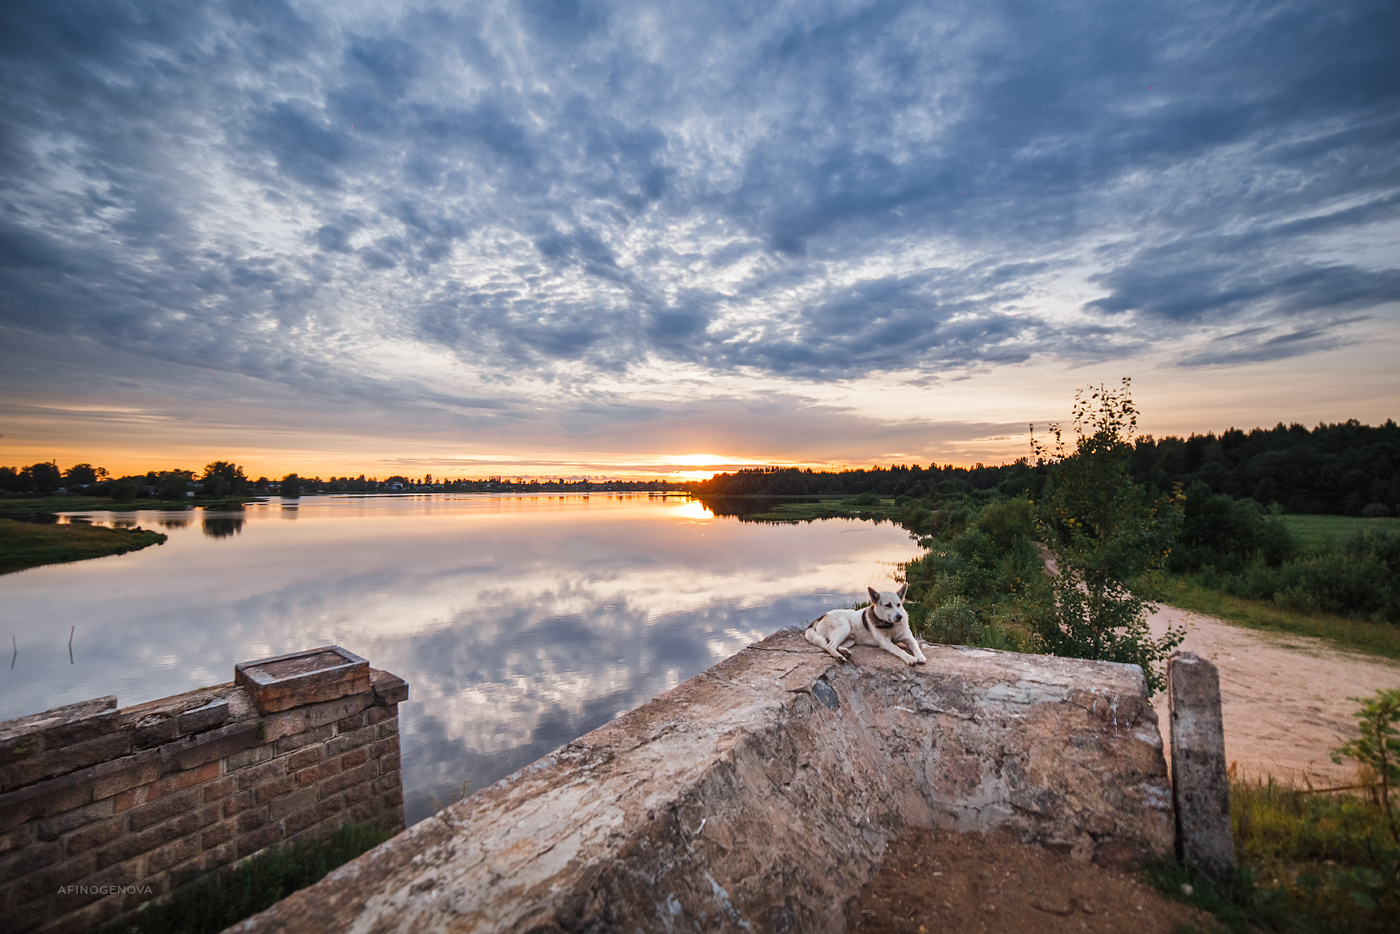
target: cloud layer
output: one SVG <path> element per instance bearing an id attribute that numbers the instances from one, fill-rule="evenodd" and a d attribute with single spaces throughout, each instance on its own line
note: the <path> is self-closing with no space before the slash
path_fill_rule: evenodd
<path id="1" fill-rule="evenodd" d="M 737 380 L 772 380 L 798 395 L 841 380 L 932 380 L 1037 360 L 1119 360 L 1170 341 L 1172 366 L 1235 365 L 1312 353 L 1394 333 L 1400 275 L 1400 7 L 1386 2 L 1177 3 L 1163 9 L 1113 3 L 829 3 L 668 5 L 550 0 L 452 5 L 286 3 L 14 3 L 0 10 L 0 328 L 33 339 L 81 339 L 164 366 L 214 367 L 337 406 L 529 413 L 544 403 L 563 419 L 669 400 L 667 412 L 735 396 Z"/>

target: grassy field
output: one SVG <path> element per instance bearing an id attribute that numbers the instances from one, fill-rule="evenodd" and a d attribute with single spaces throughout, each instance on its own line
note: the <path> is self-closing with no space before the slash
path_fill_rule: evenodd
<path id="1" fill-rule="evenodd" d="M 1400 518 L 1363 518 L 1346 516 L 1289 514 L 1281 517 L 1289 531 L 1300 546 L 1308 550 L 1319 550 L 1343 535 L 1358 530 L 1375 530 L 1400 531 Z"/>
<path id="2" fill-rule="evenodd" d="M 1167 582 L 1168 591 L 1165 602 L 1176 607 L 1214 617 L 1249 628 L 1323 638 L 1347 648 L 1391 658 L 1400 658 L 1400 626 L 1350 619 L 1330 615 L 1294 612 L 1265 602 L 1236 597 L 1196 585 L 1189 577 L 1173 576 Z"/>
<path id="3" fill-rule="evenodd" d="M 125 553 L 164 542 L 167 535 L 141 529 L 117 529 L 80 525 L 63 525 L 31 523 L 0 517 L 0 574 L 49 564 L 70 562 Z"/>

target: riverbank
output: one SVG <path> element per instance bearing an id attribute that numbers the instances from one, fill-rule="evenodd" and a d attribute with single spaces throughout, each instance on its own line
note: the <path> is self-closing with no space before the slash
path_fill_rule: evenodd
<path id="1" fill-rule="evenodd" d="M 734 516 L 742 521 L 792 524 L 836 518 L 899 522 L 902 513 L 894 498 L 878 497 L 872 494 L 846 495 L 821 494 L 784 496 L 758 495 L 693 496 L 716 516 Z"/>
<path id="2" fill-rule="evenodd" d="M 240 497 L 220 499 L 190 499 L 174 500 L 142 499 L 120 502 L 109 497 L 66 495 L 62 496 L 12 496 L 0 497 L 0 517 L 43 517 L 65 512 L 111 511 L 126 512 L 141 510 L 185 510 L 196 506 L 219 509 L 238 509 L 247 504 L 261 501 L 263 497 Z"/>
<path id="3" fill-rule="evenodd" d="M 138 528 L 108 528 L 79 524 L 43 524 L 0 517 L 0 575 L 45 565 L 71 562 L 126 553 L 162 543 L 168 539 L 165 534 Z"/>

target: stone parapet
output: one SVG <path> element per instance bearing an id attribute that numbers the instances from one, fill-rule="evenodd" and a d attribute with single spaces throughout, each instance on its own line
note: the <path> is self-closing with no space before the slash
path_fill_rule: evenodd
<path id="1" fill-rule="evenodd" d="M 241 932 L 400 931 L 433 932 L 840 931 L 846 906 L 879 865 L 887 843 L 907 824 L 985 831 L 1006 827 L 1020 839 L 1108 865 L 1170 855 L 1173 844 L 1172 810 L 1161 737 L 1140 670 L 1133 666 L 942 646 L 929 647 L 927 667 L 908 668 L 881 650 L 856 647 L 854 663 L 839 664 L 791 631 L 774 635 L 503 780 L 447 808 L 234 929 Z"/>
<path id="2" fill-rule="evenodd" d="M 365 665 L 363 676 L 335 672 L 322 691 L 303 678 L 279 697 L 294 696 L 295 705 L 274 702 L 275 713 L 260 713 L 254 692 L 232 682 L 118 710 L 115 697 L 100 698 L 0 723 L 0 917 L 5 931 L 87 931 L 212 870 L 220 869 L 276 843 L 329 836 L 342 822 L 353 821 L 400 829 L 404 826 L 396 706 L 408 696 L 403 680 Z M 290 657 L 268 660 L 300 676 L 324 661 L 341 667 L 350 652 L 331 647 L 298 654 L 311 659 L 306 665 L 284 664 Z"/>

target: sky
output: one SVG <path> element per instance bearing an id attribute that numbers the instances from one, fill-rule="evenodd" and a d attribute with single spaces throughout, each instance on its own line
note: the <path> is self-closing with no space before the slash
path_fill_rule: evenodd
<path id="1" fill-rule="evenodd" d="M 1131 378 L 1143 430 L 1159 435 L 1400 416 L 1400 6 L 1390 0 L 1247 2 L 717 2 L 657 3 L 524 0 L 473 3 L 9 1 L 0 5 L 0 464 L 92 462 L 118 473 L 234 459 L 256 474 L 699 476 L 750 464 L 996 463 L 1026 454 L 1028 424 L 1067 419 L 1076 388 Z"/>

